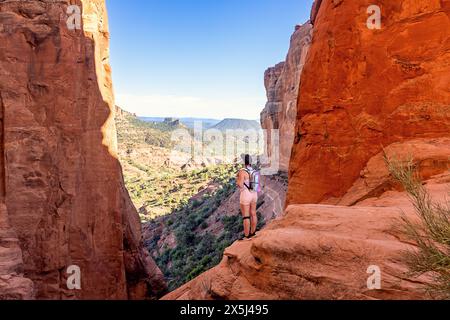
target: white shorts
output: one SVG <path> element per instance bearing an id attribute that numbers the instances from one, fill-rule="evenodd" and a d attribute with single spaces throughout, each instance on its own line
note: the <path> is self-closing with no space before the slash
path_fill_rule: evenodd
<path id="1" fill-rule="evenodd" d="M 245 189 L 241 192 L 240 197 L 240 204 L 243 205 L 248 206 L 254 203 L 255 204 L 257 203 L 258 199 L 258 194 L 259 193 L 250 191 L 247 189 Z"/>

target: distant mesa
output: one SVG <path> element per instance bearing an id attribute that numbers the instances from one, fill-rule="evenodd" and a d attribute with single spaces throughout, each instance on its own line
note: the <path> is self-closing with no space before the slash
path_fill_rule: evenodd
<path id="1" fill-rule="evenodd" d="M 213 128 L 214 129 L 222 131 L 233 130 L 245 130 L 243 131 L 252 130 L 258 130 L 258 131 L 262 129 L 260 124 L 258 121 L 254 120 L 232 119 L 224 119 L 224 120 L 215 125 Z"/>
<path id="2" fill-rule="evenodd" d="M 160 123 L 169 123 L 169 124 L 173 121 L 178 121 L 178 124 L 192 129 L 194 128 L 196 124 L 200 123 L 201 124 L 203 129 L 209 129 L 211 128 L 220 122 L 220 120 L 215 119 L 193 118 L 175 118 L 169 117 L 165 118 L 159 117 L 139 117 L 139 119 L 145 122 Z"/>
<path id="3" fill-rule="evenodd" d="M 127 111 L 126 111 L 119 106 L 116 105 L 115 108 L 115 117 L 119 119 L 124 119 L 122 118 L 129 116 L 136 117 L 138 116 L 134 113 L 131 113 Z"/>
<path id="4" fill-rule="evenodd" d="M 202 118 L 182 118 L 168 117 L 164 118 L 156 117 L 139 117 L 139 119 L 146 122 L 159 123 L 163 123 L 172 126 L 176 127 L 180 125 L 185 126 L 189 128 L 194 129 L 196 125 L 201 125 L 202 130 L 214 129 L 222 131 L 231 130 L 245 130 L 243 131 L 252 130 L 261 130 L 261 126 L 259 122 L 255 120 L 249 120 L 228 118 L 221 121 L 221 120 Z"/>
<path id="5" fill-rule="evenodd" d="M 165 118 L 164 121 L 164 123 L 170 126 L 179 126 L 181 123 L 180 119 L 174 118 Z"/>

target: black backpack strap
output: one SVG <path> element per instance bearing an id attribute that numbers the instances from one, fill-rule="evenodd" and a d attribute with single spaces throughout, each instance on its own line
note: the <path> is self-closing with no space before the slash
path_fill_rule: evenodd
<path id="1" fill-rule="evenodd" d="M 240 169 L 239 172 L 244 171 L 248 174 L 249 174 L 250 181 L 251 183 L 251 174 L 250 170 L 246 169 L 248 168 L 242 168 L 244 169 Z M 244 185 L 250 192 L 251 190 L 250 186 L 248 186 L 248 185 L 244 183 Z"/>

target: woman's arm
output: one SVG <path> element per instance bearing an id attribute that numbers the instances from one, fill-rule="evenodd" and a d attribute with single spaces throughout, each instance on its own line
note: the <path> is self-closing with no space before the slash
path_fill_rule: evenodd
<path id="1" fill-rule="evenodd" d="M 237 177 L 237 186 L 241 189 L 245 188 L 244 187 L 244 180 L 245 178 L 242 170 L 240 170 Z"/>

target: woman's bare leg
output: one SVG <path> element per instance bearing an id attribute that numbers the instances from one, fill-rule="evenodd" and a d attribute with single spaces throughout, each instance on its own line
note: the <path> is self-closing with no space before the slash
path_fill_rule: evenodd
<path id="1" fill-rule="evenodd" d="M 243 220 L 244 228 L 244 234 L 246 237 L 250 236 L 251 228 L 251 222 L 249 219 L 245 219 Z M 250 206 L 244 205 L 241 204 L 241 210 L 242 216 L 243 218 L 250 217 Z"/>
<path id="2" fill-rule="evenodd" d="M 257 211 L 257 203 L 255 202 L 256 203 L 252 203 L 250 207 L 251 225 L 251 234 L 255 234 L 257 229 L 258 222 Z"/>

